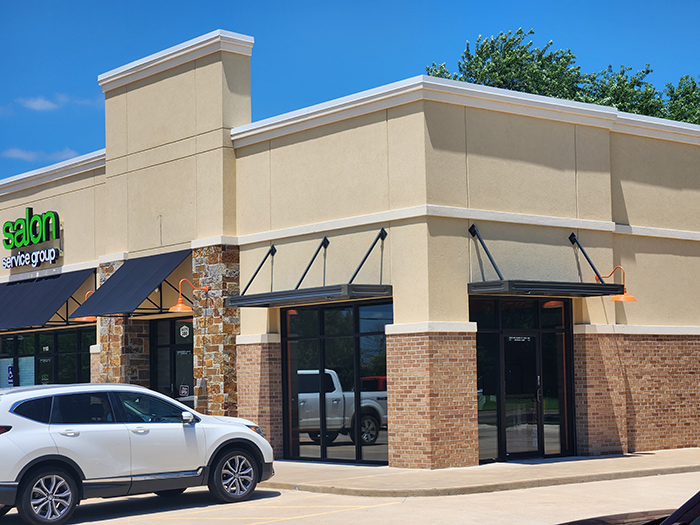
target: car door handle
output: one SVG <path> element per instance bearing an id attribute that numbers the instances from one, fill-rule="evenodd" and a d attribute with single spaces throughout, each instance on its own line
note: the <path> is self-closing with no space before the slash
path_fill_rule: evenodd
<path id="1" fill-rule="evenodd" d="M 65 430 L 58 433 L 61 435 L 71 437 L 78 436 L 80 433 L 77 431 L 70 429 Z"/>
<path id="2" fill-rule="evenodd" d="M 130 430 L 134 433 L 139 434 L 146 434 L 150 431 L 146 428 L 142 427 L 137 427 Z"/>
<path id="3" fill-rule="evenodd" d="M 338 404 L 340 403 L 340 399 L 332 399 L 332 403 L 334 404 Z"/>

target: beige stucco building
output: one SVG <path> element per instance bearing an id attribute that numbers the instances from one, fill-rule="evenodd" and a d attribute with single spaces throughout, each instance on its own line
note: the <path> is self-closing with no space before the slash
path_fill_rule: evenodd
<path id="1" fill-rule="evenodd" d="M 4 241 L 0 288 L 0 376 L 10 387 L 43 382 L 114 381 L 145 384 L 209 413 L 244 416 L 260 423 L 281 458 L 387 463 L 394 466 L 436 468 L 532 456 L 587 455 L 697 446 L 700 433 L 700 321 L 694 299 L 700 291 L 700 126 L 622 113 L 608 108 L 421 76 L 258 122 L 251 122 L 250 63 L 253 38 L 218 30 L 99 76 L 107 111 L 105 150 L 0 181 L 0 215 Z M 178 283 L 193 312 L 170 312 L 178 297 Z M 636 302 L 609 300 L 624 293 L 622 281 Z M 61 218 L 58 234 L 54 219 L 31 219 L 52 212 Z"/>

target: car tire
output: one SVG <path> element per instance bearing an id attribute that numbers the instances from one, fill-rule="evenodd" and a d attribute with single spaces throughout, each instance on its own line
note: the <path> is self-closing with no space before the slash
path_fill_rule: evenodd
<path id="1" fill-rule="evenodd" d="M 333 442 L 338 437 L 339 433 L 335 431 L 327 431 L 326 434 L 326 443 L 329 444 Z M 310 439 L 316 444 L 320 444 L 320 432 L 309 432 L 308 434 Z"/>
<path id="2" fill-rule="evenodd" d="M 157 491 L 153 492 L 160 497 L 169 498 L 177 497 L 178 496 L 185 492 L 186 488 L 183 488 L 179 489 L 174 489 Z"/>
<path id="3" fill-rule="evenodd" d="M 0 517 L 1 517 L 8 513 L 9 511 L 12 507 L 8 505 L 0 505 Z"/>
<path id="4" fill-rule="evenodd" d="M 19 515 L 25 522 L 35 525 L 61 525 L 70 519 L 78 503 L 78 492 L 76 483 L 70 474 L 60 468 L 52 467 L 37 470 L 22 482 L 18 496 L 17 507 Z"/>
<path id="5" fill-rule="evenodd" d="M 260 477 L 257 463 L 250 453 L 241 449 L 231 449 L 218 456 L 213 466 L 208 484 L 209 489 L 213 497 L 221 502 L 227 503 L 245 501 L 251 496 Z"/>
<path id="6" fill-rule="evenodd" d="M 370 414 L 362 414 L 360 421 L 360 426 L 359 430 L 360 436 L 360 442 L 361 446 L 367 446 L 372 445 L 377 441 L 380 429 L 379 423 L 376 417 Z M 355 441 L 355 429 L 353 428 L 350 434 L 353 444 Z"/>

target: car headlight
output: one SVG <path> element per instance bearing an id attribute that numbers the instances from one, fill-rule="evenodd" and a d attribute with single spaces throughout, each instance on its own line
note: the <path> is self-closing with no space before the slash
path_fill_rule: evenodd
<path id="1" fill-rule="evenodd" d="M 261 436 L 264 437 L 264 435 L 261 428 L 259 426 L 255 425 L 246 425 L 247 427 Z"/>

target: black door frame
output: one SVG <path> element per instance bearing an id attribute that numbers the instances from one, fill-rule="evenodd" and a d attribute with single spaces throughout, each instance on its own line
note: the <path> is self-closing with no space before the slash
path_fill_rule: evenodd
<path id="1" fill-rule="evenodd" d="M 510 296 L 471 296 L 470 301 L 495 301 L 495 315 L 497 324 L 489 328 L 479 329 L 479 318 L 471 319 L 477 322 L 477 333 L 497 334 L 498 348 L 498 371 L 497 436 L 498 450 L 496 458 L 482 460 L 481 462 L 514 460 L 529 457 L 558 457 L 575 455 L 577 448 L 575 430 L 575 420 L 574 405 L 575 397 L 574 384 L 572 299 L 558 298 Z M 519 336 L 536 337 L 536 369 L 540 382 L 537 388 L 538 400 L 537 406 L 538 450 L 532 453 L 516 453 L 508 454 L 506 446 L 505 405 L 505 338 Z M 544 429 L 545 415 L 542 396 L 543 360 L 543 338 L 544 334 L 563 334 L 565 349 L 564 382 L 566 390 L 563 409 L 559 411 L 565 419 L 562 430 L 564 434 L 559 454 L 546 454 Z M 531 301 L 536 304 L 534 328 L 504 328 L 501 304 L 505 301 Z M 541 310 L 548 301 L 562 301 L 564 320 L 562 328 L 542 328 Z"/>

